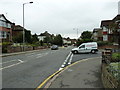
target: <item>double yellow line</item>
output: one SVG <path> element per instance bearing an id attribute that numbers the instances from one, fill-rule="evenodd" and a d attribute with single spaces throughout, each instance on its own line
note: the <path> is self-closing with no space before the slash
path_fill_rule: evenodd
<path id="1" fill-rule="evenodd" d="M 57 71 L 51 75 L 40 84 L 35 90 L 38 90 L 43 87 L 43 84 L 44 86 L 46 82 L 47 82 L 56 75 L 60 72 L 67 68 L 68 68 L 80 62 L 82 62 L 86 61 L 90 59 L 93 59 L 93 58 L 89 58 L 89 59 L 86 59 L 80 60 L 67 66 L 62 69 Z M 95 57 L 95 58 L 99 58 L 100 57 Z"/>
<path id="2" fill-rule="evenodd" d="M 46 79 L 45 78 L 44 82 L 43 82 L 34 90 L 39 90 L 39 88 L 43 88 L 42 87 L 46 82 L 52 78 L 57 74 L 63 70 L 64 69 L 57 71 L 51 75 Z"/>

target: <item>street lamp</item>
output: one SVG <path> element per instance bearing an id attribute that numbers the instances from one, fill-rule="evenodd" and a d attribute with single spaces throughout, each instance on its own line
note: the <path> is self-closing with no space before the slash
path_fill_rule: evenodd
<path id="1" fill-rule="evenodd" d="M 23 52 L 24 50 L 25 39 L 25 35 L 24 24 L 24 5 L 28 4 L 32 4 L 34 2 L 29 2 L 27 3 L 23 3 Z"/>
<path id="2" fill-rule="evenodd" d="M 73 28 L 73 30 L 77 30 L 77 40 L 78 38 L 78 28 Z"/>

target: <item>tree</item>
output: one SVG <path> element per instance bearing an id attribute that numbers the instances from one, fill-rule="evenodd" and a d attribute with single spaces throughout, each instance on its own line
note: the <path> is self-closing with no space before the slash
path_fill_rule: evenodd
<path id="1" fill-rule="evenodd" d="M 25 30 L 25 42 L 30 43 L 32 43 L 32 39 L 31 41 L 32 37 L 31 32 L 27 30 L 26 32 Z"/>
<path id="2" fill-rule="evenodd" d="M 32 35 L 32 43 L 35 43 L 39 41 L 37 34 L 35 33 L 36 34 Z"/>
<path id="3" fill-rule="evenodd" d="M 92 35 L 92 32 L 88 31 L 84 31 L 81 35 L 80 37 L 81 39 L 82 40 L 78 39 L 77 42 L 77 46 L 78 46 L 83 43 L 90 42 L 94 41 L 91 39 Z"/>
<path id="4" fill-rule="evenodd" d="M 49 36 L 47 36 L 45 37 L 43 42 L 46 43 L 51 43 L 51 37 Z"/>
<path id="5" fill-rule="evenodd" d="M 93 33 L 89 31 L 85 31 L 81 34 L 81 38 L 84 39 L 91 39 L 92 34 Z"/>
<path id="6" fill-rule="evenodd" d="M 13 37 L 13 42 L 16 43 L 23 43 L 23 35 L 24 34 L 20 33 L 19 34 Z"/>
<path id="7" fill-rule="evenodd" d="M 63 45 L 63 40 L 61 35 L 59 34 L 57 35 L 56 35 L 53 41 L 53 45 L 54 44 L 61 46 Z"/>

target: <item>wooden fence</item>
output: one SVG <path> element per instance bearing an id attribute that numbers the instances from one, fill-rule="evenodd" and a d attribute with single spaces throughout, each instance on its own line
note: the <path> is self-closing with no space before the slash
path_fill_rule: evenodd
<path id="1" fill-rule="evenodd" d="M 103 84 L 105 88 L 118 88 L 116 89 L 120 88 L 120 81 L 118 81 L 107 69 L 108 64 L 109 65 L 111 61 L 110 57 L 112 52 L 110 51 L 112 50 L 106 50 L 102 52 L 102 69 L 101 67 L 102 71 L 102 75 L 101 76 Z"/>

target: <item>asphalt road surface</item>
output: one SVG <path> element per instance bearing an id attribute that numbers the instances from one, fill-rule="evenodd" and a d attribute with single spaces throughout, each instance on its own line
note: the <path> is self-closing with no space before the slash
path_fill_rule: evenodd
<path id="1" fill-rule="evenodd" d="M 4 57 L 2 59 L 2 68 L 0 68 L 1 71 L 2 69 L 2 88 L 35 88 L 49 76 L 58 70 L 60 70 L 59 69 L 69 53 L 72 47 L 69 47 L 65 48 L 61 48 L 58 50 L 51 50 L 49 49 L 36 52 L 29 53 L 17 55 Z"/>
<path id="2" fill-rule="evenodd" d="M 75 54 L 77 55 L 70 54 L 72 55 L 68 58 L 68 54 L 69 56 L 71 49 L 74 47 L 66 47 L 64 48 L 59 48 L 59 50 L 50 50 L 50 49 L 38 51 L 36 52 L 29 53 L 17 55 L 4 57 L 2 59 L 2 68 L 0 68 L 1 71 L 2 69 L 2 88 L 35 88 L 41 84 L 46 78 L 55 72 L 60 69 L 61 65 L 65 62 L 66 59 L 69 59 L 71 58 L 71 63 L 75 62 L 76 61 L 81 59 L 93 57 L 97 57 L 101 55 L 100 51 L 98 54 Z"/>

